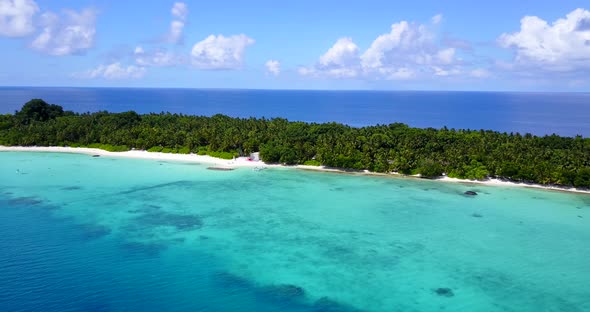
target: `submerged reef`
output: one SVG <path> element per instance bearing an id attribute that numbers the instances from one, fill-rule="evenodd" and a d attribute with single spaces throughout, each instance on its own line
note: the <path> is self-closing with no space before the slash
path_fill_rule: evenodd
<path id="1" fill-rule="evenodd" d="M 305 295 L 305 290 L 298 286 L 290 284 L 281 284 L 277 285 L 273 285 L 264 287 L 261 289 L 261 293 L 276 300 L 284 301 L 285 300 L 295 300 L 303 298 Z"/>
<path id="2" fill-rule="evenodd" d="M 23 206 L 32 206 L 37 205 L 42 203 L 43 201 L 37 199 L 33 197 L 19 197 L 9 200 L 10 205 Z"/>
<path id="3" fill-rule="evenodd" d="M 80 186 L 69 186 L 61 188 L 61 190 L 67 191 L 78 190 L 82 189 L 82 187 Z"/>
<path id="4" fill-rule="evenodd" d="M 89 224 L 81 224 L 83 225 L 79 225 L 79 227 L 84 238 L 84 239 L 89 240 L 93 240 L 101 238 L 108 235 L 112 232 L 110 228 L 104 226 Z"/>
<path id="5" fill-rule="evenodd" d="M 147 227 L 164 226 L 170 226 L 182 231 L 199 229 L 203 226 L 203 222 L 200 216 L 196 215 L 186 215 L 174 214 L 165 212 L 157 211 L 146 213 L 134 218 L 134 221 L 142 225 Z"/>
<path id="6" fill-rule="evenodd" d="M 362 311 L 355 308 L 338 302 L 327 297 L 322 297 L 314 302 L 313 307 L 313 312 L 360 312 Z"/>
<path id="7" fill-rule="evenodd" d="M 449 288 L 438 288 L 434 290 L 434 291 L 437 295 L 445 297 L 452 297 L 454 296 L 454 292 Z"/>

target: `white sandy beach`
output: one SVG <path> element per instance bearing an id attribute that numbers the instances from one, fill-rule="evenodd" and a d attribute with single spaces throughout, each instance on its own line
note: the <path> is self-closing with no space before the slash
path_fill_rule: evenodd
<path id="1" fill-rule="evenodd" d="M 579 189 L 572 187 L 549 186 L 537 184 L 529 183 L 520 183 L 508 181 L 492 178 L 480 181 L 478 180 L 467 180 L 463 179 L 451 178 L 446 176 L 439 178 L 435 180 L 439 181 L 457 183 L 466 183 L 486 185 L 497 186 L 501 186 L 522 187 L 542 189 L 549 190 L 570 192 L 590 194 L 590 190 Z"/>
<path id="2" fill-rule="evenodd" d="M 550 186 L 537 184 L 512 182 L 499 179 L 491 178 L 484 180 L 472 180 L 453 178 L 452 178 L 446 176 L 438 178 L 432 180 L 435 181 L 455 183 L 473 184 L 493 186 L 520 187 L 534 188 L 548 190 L 569 192 L 590 194 L 590 190 L 578 189 L 571 187 Z M 343 173 L 348 173 L 383 176 L 391 176 L 413 178 L 420 178 L 420 175 L 404 175 L 396 173 L 381 173 L 366 171 L 355 171 L 353 170 L 349 171 L 336 168 L 331 168 L 323 166 L 309 166 L 299 165 L 295 167 L 300 169 L 320 171 Z"/>
<path id="3" fill-rule="evenodd" d="M 33 146 L 29 147 L 17 146 L 0 146 L 0 152 L 42 152 L 73 153 L 111 157 L 141 159 L 164 160 L 200 163 L 204 163 L 224 168 L 253 167 L 289 167 L 284 165 L 268 164 L 261 161 L 251 161 L 244 157 L 237 158 L 233 160 L 229 160 L 212 157 L 207 155 L 185 154 L 177 154 L 154 152 L 149 152 L 141 150 L 134 150 L 123 152 L 111 152 L 99 149 L 91 148 L 55 147 L 41 147 Z M 446 176 L 433 180 L 443 182 L 476 184 L 494 186 L 523 187 L 570 192 L 590 194 L 590 190 L 586 190 L 556 186 L 548 186 L 536 184 L 511 182 L 498 179 L 474 180 L 470 180 L 451 178 Z M 391 176 L 403 176 L 396 173 L 387 174 L 371 172 L 366 170 L 362 171 L 346 170 L 321 166 L 314 166 L 298 165 L 291 168 L 326 172 L 343 173 L 350 173 L 368 175 Z"/>
<path id="4" fill-rule="evenodd" d="M 11 146 L 0 146 L 0 151 L 44 152 L 72 153 L 103 156 L 107 157 L 128 158 L 141 159 L 164 160 L 185 162 L 204 163 L 220 167 L 229 167 L 233 168 L 242 167 L 263 167 L 280 166 L 278 165 L 270 165 L 260 161 L 250 161 L 243 157 L 232 160 L 217 158 L 206 155 L 186 154 L 178 154 L 154 152 L 149 152 L 141 150 L 134 150 L 122 152 L 111 152 L 100 149 L 92 148 L 55 147 L 39 147 L 35 146 L 31 147 Z"/>

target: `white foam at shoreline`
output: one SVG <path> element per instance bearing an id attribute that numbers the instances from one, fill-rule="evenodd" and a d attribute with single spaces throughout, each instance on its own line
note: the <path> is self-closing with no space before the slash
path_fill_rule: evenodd
<path id="1" fill-rule="evenodd" d="M 52 147 L 26 146 L 0 146 L 0 152 L 4 151 L 21 152 L 42 152 L 73 153 L 125 158 L 178 161 L 211 164 L 216 166 L 231 167 L 289 167 L 284 165 L 267 164 L 261 161 L 249 161 L 246 157 L 242 157 L 230 160 L 212 157 L 207 155 L 185 154 L 176 154 L 156 152 L 149 152 L 142 150 L 134 150 L 122 152 L 111 152 L 94 148 Z M 581 189 L 556 186 L 550 186 L 528 183 L 520 183 L 491 178 L 484 180 L 470 180 L 446 177 L 436 178 L 435 181 L 458 183 L 467 183 L 494 186 L 523 187 L 550 190 L 570 192 L 590 194 L 590 190 L 585 190 Z M 376 173 L 368 171 L 351 171 L 323 166 L 315 166 L 297 165 L 292 168 L 326 172 L 347 173 L 351 172 L 354 173 L 368 175 L 393 176 L 401 176 L 395 173 L 390 174 L 380 173 Z"/>

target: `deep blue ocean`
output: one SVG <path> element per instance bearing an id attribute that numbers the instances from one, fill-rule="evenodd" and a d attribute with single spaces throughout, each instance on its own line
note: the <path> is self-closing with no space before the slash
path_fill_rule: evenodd
<path id="1" fill-rule="evenodd" d="M 0 113 L 12 113 L 32 98 L 42 98 L 48 102 L 61 105 L 66 109 L 78 112 L 92 112 L 102 110 L 117 112 L 132 110 L 142 113 L 169 111 L 168 112 L 210 116 L 218 113 L 236 117 L 280 117 L 295 121 L 318 122 L 338 122 L 356 126 L 361 126 L 402 122 L 414 127 L 452 128 L 459 129 L 489 129 L 504 132 L 516 132 L 542 135 L 554 133 L 565 136 L 582 135 L 586 137 L 590 136 L 590 93 L 516 93 L 494 92 L 425 92 L 403 91 L 303 91 L 269 90 L 193 89 L 92 88 L 56 88 L 0 87 Z"/>

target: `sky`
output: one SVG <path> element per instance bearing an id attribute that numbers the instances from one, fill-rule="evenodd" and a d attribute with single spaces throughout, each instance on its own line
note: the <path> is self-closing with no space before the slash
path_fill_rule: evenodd
<path id="1" fill-rule="evenodd" d="M 489 1 L 438 0 L 388 1 L 307 1 L 176 1 L 36 0 L 0 0 L 0 86 L 144 87 L 183 88 L 304 89 L 363 90 L 452 90 L 481 91 L 590 92 L 590 4 L 587 0 Z"/>

